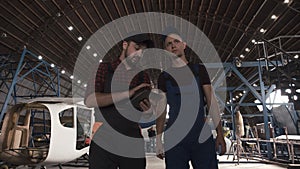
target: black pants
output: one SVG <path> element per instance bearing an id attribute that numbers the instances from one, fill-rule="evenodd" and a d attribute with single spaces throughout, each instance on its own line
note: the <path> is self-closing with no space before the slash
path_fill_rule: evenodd
<path id="1" fill-rule="evenodd" d="M 103 149 L 95 143 L 92 141 L 90 146 L 89 157 L 89 169 L 137 169 L 145 169 L 146 167 L 146 159 L 144 158 L 131 158 L 119 156 L 109 152 Z"/>

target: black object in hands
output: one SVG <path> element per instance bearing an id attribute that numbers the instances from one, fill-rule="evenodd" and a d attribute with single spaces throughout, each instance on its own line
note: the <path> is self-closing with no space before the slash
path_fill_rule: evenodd
<path id="1" fill-rule="evenodd" d="M 149 96 L 151 92 L 151 89 L 147 87 L 143 87 L 145 88 L 142 88 L 136 91 L 132 98 L 130 99 L 133 106 L 140 111 L 143 111 L 139 104 L 141 104 L 139 103 L 145 99 L 149 100 Z"/>

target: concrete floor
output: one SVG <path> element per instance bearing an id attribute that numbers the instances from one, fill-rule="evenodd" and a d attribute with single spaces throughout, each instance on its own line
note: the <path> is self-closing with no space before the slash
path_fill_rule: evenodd
<path id="1" fill-rule="evenodd" d="M 288 166 L 283 166 L 272 164 L 267 164 L 259 161 L 253 160 L 240 159 L 240 163 L 238 165 L 237 161 L 232 161 L 232 156 L 229 156 L 229 158 L 227 161 L 227 155 L 223 156 L 218 156 L 219 162 L 219 169 L 286 169 L 287 167 Z M 159 159 L 154 156 L 154 154 L 148 154 L 147 157 L 147 169 L 163 169 L 165 168 L 164 161 Z M 88 167 L 77 167 L 67 166 L 63 166 L 63 169 L 88 169 Z M 58 167 L 47 167 L 47 169 L 58 169 Z"/>
<path id="2" fill-rule="evenodd" d="M 239 164 L 237 164 L 237 161 L 232 162 L 232 157 L 229 157 L 228 161 L 227 159 L 227 155 L 225 156 L 218 156 L 219 162 L 219 169 L 261 169 L 283 169 L 287 167 L 277 166 L 279 165 L 260 163 L 262 162 L 251 160 L 241 159 Z M 164 161 L 159 159 L 154 156 L 148 156 L 147 159 L 147 169 L 163 169 L 165 168 Z"/>

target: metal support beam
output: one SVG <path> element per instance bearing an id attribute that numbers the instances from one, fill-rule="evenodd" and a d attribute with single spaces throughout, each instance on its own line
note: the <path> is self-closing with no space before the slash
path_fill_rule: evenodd
<path id="1" fill-rule="evenodd" d="M 262 99 L 260 95 L 259 94 L 249 82 L 236 68 L 237 67 L 233 67 L 232 69 L 235 73 L 250 90 L 253 95 L 259 100 L 261 101 Z M 260 89 L 263 90 L 263 89 L 264 88 Z"/>
<path id="2" fill-rule="evenodd" d="M 37 90 L 40 82 L 49 86 L 48 91 L 46 94 L 48 96 L 60 96 L 60 88 L 59 71 L 57 67 L 51 67 L 51 65 L 45 61 L 37 58 L 39 57 L 25 48 L 24 48 L 20 58 L 18 62 L 12 62 L 5 65 L 1 65 L 1 72 L 9 70 L 13 77 L 4 79 L 3 80 L 2 84 L 5 84 L 8 90 L 6 96 L 4 103 L 2 107 L 0 117 L 0 121 L 2 121 L 4 115 L 7 109 L 7 108 L 12 96 L 15 104 L 18 102 L 17 98 L 20 97 L 24 98 L 28 97 L 30 98 L 39 97 L 43 97 L 46 95 L 41 95 Z M 17 92 L 18 89 L 17 84 L 20 85 L 23 80 L 29 80 L 34 84 L 31 86 L 33 93 L 26 93 L 26 95 Z"/>
<path id="3" fill-rule="evenodd" d="M 262 96 L 261 102 L 263 106 L 264 122 L 264 126 L 266 138 L 266 140 L 269 140 L 270 138 L 270 133 L 269 126 L 268 121 L 269 123 L 268 116 L 268 111 L 266 105 L 266 97 L 264 87 L 264 83 L 262 77 L 262 67 L 260 66 L 258 66 L 259 78 L 261 90 L 261 98 Z M 272 157 L 271 143 L 269 141 L 267 144 L 267 151 L 268 151 L 267 155 L 269 160 L 270 160 L 274 157 Z M 264 44 L 263 45 L 263 49 L 265 56 L 267 56 Z M 262 61 L 257 62 L 260 64 L 261 62 Z M 268 68 L 267 66 L 266 68 Z"/>
<path id="4" fill-rule="evenodd" d="M 15 85 L 16 85 L 17 77 L 18 77 L 18 73 L 19 73 L 21 69 L 21 64 L 22 66 L 23 62 L 26 52 L 26 50 L 23 50 L 19 63 L 14 75 L 10 86 L 6 96 L 4 104 L 3 104 L 0 116 L 0 121 L 2 121 L 4 114 L 7 108 L 8 104 L 9 101 Z"/>
<path id="5" fill-rule="evenodd" d="M 219 86 L 226 77 L 227 72 L 230 71 L 231 67 L 226 67 L 223 74 L 222 72 L 221 74 L 213 85 L 214 88 L 220 87 Z"/>
<path id="6" fill-rule="evenodd" d="M 236 132 L 235 125 L 236 125 L 235 122 L 235 114 L 234 109 L 232 104 L 230 107 L 230 109 L 232 121 L 233 136 L 234 141 L 236 139 L 235 130 Z M 233 97 L 232 92 L 229 93 L 230 101 L 232 102 Z"/>
<path id="7" fill-rule="evenodd" d="M 230 67 L 234 67 L 236 66 L 232 64 L 234 63 L 228 62 L 226 62 L 221 64 L 219 63 L 206 63 L 204 64 L 206 68 L 218 68 L 225 67 L 223 68 Z M 282 62 L 280 61 L 270 61 L 267 63 L 260 63 L 262 64 L 259 66 L 265 67 L 267 66 L 272 67 L 276 67 L 273 65 L 283 66 Z M 242 62 L 242 65 L 239 67 L 258 67 L 259 65 L 260 64 L 256 61 L 252 61 L 248 62 Z"/>

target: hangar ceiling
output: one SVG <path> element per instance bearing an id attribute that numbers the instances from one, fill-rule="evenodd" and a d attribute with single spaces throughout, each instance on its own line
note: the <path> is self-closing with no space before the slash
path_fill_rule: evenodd
<path id="1" fill-rule="evenodd" d="M 52 63 L 72 74 L 76 60 L 80 51 L 87 40 L 98 30 L 105 25 L 123 16 L 127 16 L 131 14 L 146 12 L 161 12 L 177 16 L 187 20 L 195 25 L 204 32 L 215 47 L 219 55 L 222 62 L 231 62 L 234 58 L 239 57 L 243 61 L 254 61 L 261 57 L 255 49 L 255 45 L 251 40 L 256 39 L 272 40 L 282 39 L 280 44 L 274 44 L 284 51 L 299 51 L 300 41 L 299 42 L 300 28 L 300 1 L 294 0 L 179 0 L 67 0 L 1 0 L 0 5 L 0 21 L 1 25 L 0 30 L 0 51 L 1 55 L 21 55 L 24 45 L 29 50 L 38 55 L 41 55 L 47 62 Z M 71 89 L 71 80 L 66 76 L 62 76 L 61 82 L 65 89 L 62 92 L 61 96 L 69 96 L 72 94 Z M 255 70 L 245 68 L 240 70 L 246 77 L 251 75 Z M 236 86 L 237 82 L 236 76 L 227 79 L 229 86 Z M 291 57 L 297 54 L 292 52 Z M 5 95 L 5 90 L 0 93 Z M 114 52 L 111 56 L 117 55 Z"/>

